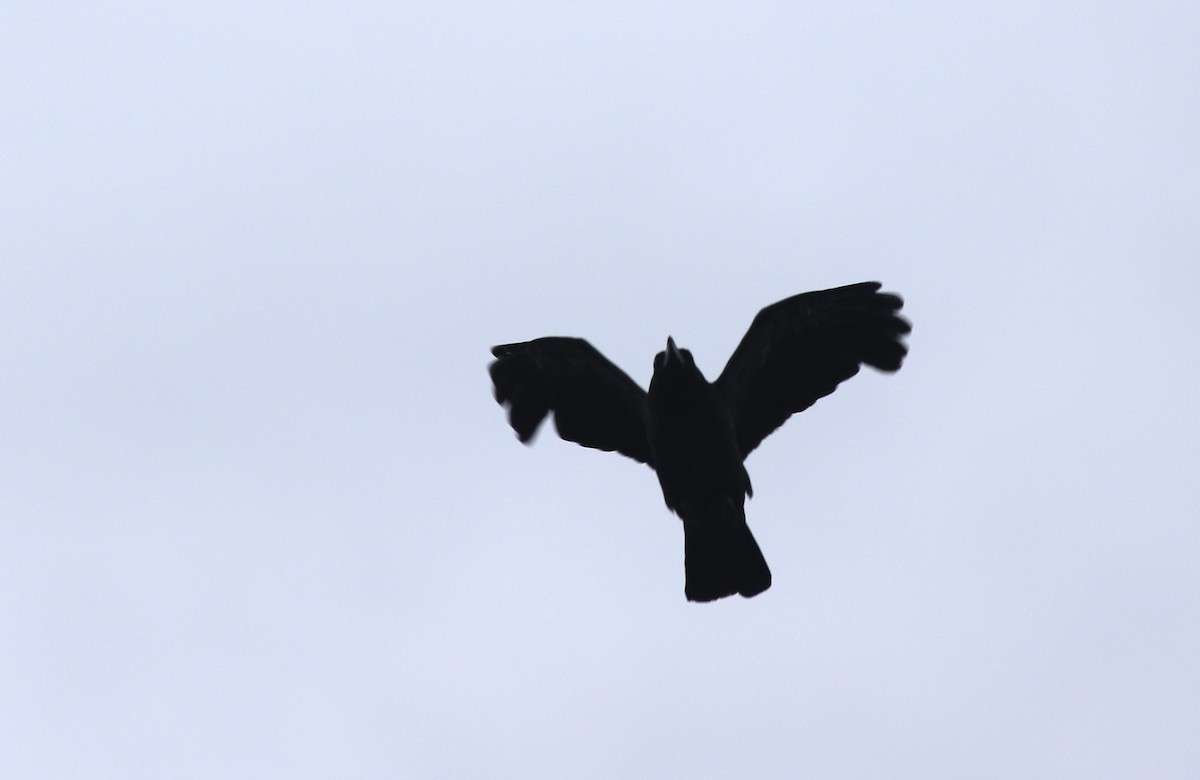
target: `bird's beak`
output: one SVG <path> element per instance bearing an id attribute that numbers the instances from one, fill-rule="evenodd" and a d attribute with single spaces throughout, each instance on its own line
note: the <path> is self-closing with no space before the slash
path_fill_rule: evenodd
<path id="1" fill-rule="evenodd" d="M 668 337 L 666 352 L 667 361 L 677 361 L 682 362 L 682 357 L 673 340 L 673 338 Z"/>

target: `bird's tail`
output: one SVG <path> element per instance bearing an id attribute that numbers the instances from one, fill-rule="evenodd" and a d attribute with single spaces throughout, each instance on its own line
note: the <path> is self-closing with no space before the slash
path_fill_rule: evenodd
<path id="1" fill-rule="evenodd" d="M 759 547 L 745 521 L 744 510 L 735 506 L 724 506 L 717 512 L 696 513 L 694 518 L 684 518 L 685 546 L 685 595 L 689 601 L 707 602 L 737 593 L 748 598 L 765 591 L 771 584 L 771 574 Z"/>

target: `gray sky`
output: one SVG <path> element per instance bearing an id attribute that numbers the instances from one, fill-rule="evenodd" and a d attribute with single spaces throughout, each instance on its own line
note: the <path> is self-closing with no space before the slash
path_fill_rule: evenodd
<path id="1" fill-rule="evenodd" d="M 639 3 L 7 4 L 0 14 L 0 533 L 0 775 L 7 777 L 631 777 L 1012 778 L 1186 777 L 1200 772 L 1200 497 L 1196 359 L 1200 352 L 1200 11 L 1194 3 Z M 543 436 L 522 448 L 492 400 L 485 369 L 491 344 L 549 335 L 584 335 L 642 384 L 670 334 L 714 377 L 760 307 L 798 292 L 868 279 L 902 294 L 914 326 L 909 363 L 894 377 L 865 372 L 776 433 L 748 461 L 757 493 L 747 513 L 776 578 L 765 595 L 696 606 L 683 600 L 682 533 L 645 466 Z"/>

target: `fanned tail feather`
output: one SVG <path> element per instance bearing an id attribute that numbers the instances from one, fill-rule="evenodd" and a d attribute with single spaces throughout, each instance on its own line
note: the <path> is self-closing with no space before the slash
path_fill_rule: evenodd
<path id="1" fill-rule="evenodd" d="M 705 512 L 688 512 L 692 519 L 684 518 L 685 546 L 685 595 L 689 601 L 704 602 L 716 600 L 736 593 L 748 598 L 765 591 L 771 584 L 771 573 L 757 543 L 745 521 L 744 511 L 739 507 L 729 505 Z"/>

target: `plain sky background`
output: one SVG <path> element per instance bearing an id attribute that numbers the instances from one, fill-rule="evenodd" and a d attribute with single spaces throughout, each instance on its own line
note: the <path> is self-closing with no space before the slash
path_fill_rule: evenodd
<path id="1" fill-rule="evenodd" d="M 51 3 L 15 1 L 0 9 L 0 768 L 4 778 L 614 778 L 1179 778 L 1200 776 L 1200 371 L 1200 6 L 1192 2 L 924 2 Z M 714 378 L 759 308 L 790 294 L 872 278 L 904 296 L 914 328 L 908 364 L 894 377 L 866 371 L 772 436 L 747 462 L 757 490 L 747 514 L 776 577 L 763 596 L 695 606 L 683 600 L 682 533 L 645 466 L 542 436 L 528 449 L 515 441 L 485 375 L 490 345 L 548 335 L 583 335 L 644 385 L 669 334 Z"/>

